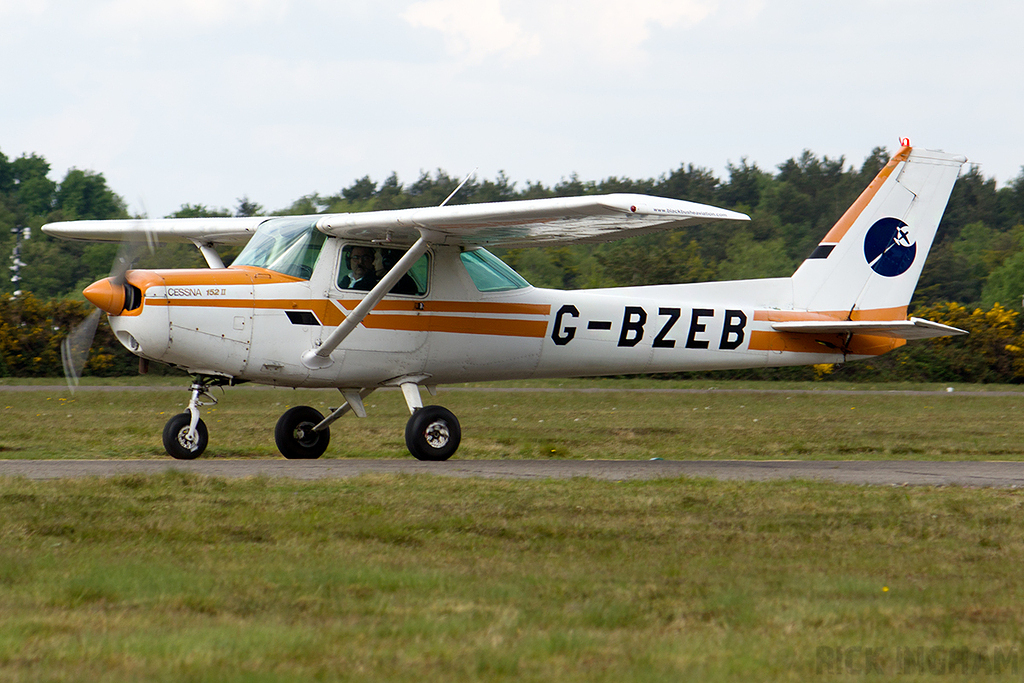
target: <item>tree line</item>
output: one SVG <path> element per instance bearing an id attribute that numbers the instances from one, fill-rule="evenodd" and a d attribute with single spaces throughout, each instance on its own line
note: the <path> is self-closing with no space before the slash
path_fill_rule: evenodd
<path id="1" fill-rule="evenodd" d="M 635 192 L 710 204 L 750 214 L 747 224 L 715 223 L 615 242 L 494 251 L 536 286 L 577 288 L 789 276 L 889 159 L 889 151 L 879 146 L 858 165 L 805 151 L 770 170 L 744 159 L 726 166 L 726 178 L 689 163 L 650 179 L 611 177 L 596 182 L 572 175 L 552 185 L 531 181 L 516 183 L 500 172 L 495 179 L 470 179 L 450 202 L 470 203 L 619 192 Z M 913 344 L 876 362 L 851 365 L 837 372 L 804 369 L 746 372 L 752 376 L 891 378 L 945 381 L 1024 381 L 1020 314 L 1024 292 L 1024 172 L 1002 187 L 970 166 L 955 185 L 911 306 L 913 313 L 951 324 L 979 329 L 971 338 Z M 10 160 L 0 151 L 0 254 L 12 254 L 16 226 L 32 228 L 31 237 L 21 243 L 20 287 L 39 307 L 52 307 L 58 318 L 75 305 L 50 302 L 81 301 L 80 289 L 106 275 L 116 255 L 117 245 L 80 243 L 51 239 L 38 230 L 43 224 L 59 220 L 129 218 L 125 202 L 108 185 L 102 173 L 70 169 L 59 182 L 51 179 L 49 162 L 35 153 Z M 460 180 L 439 169 L 406 183 L 395 172 L 379 182 L 366 175 L 331 195 L 308 194 L 281 209 L 270 211 L 244 196 L 232 210 L 187 203 L 168 217 L 335 213 L 439 205 L 457 186 Z M 188 245 L 166 245 L 140 262 L 141 267 L 202 267 L 205 261 Z M 28 368 L 4 351 L 13 345 L 0 339 L 0 374 L 45 373 L 49 360 Z M 22 304 L 8 299 L 16 288 L 8 278 L 0 278 L 1 313 L 7 321 Z M 119 372 L 128 361 L 95 362 L 95 372 Z M 96 356 L 123 356 L 113 341 Z M 937 357 L 943 353 L 963 355 L 958 362 Z M 976 349 L 977 339 L 988 339 L 987 352 Z M 65 329 L 64 319 L 50 327 Z M 235 252 L 223 254 L 229 263 Z"/>

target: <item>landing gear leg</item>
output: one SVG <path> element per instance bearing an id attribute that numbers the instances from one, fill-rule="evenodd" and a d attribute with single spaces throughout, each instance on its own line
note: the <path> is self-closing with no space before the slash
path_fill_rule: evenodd
<path id="1" fill-rule="evenodd" d="M 444 461 L 451 457 L 458 448 L 461 440 L 461 427 L 455 415 L 447 409 L 437 405 L 423 406 L 417 385 L 405 382 L 401 387 L 412 415 L 407 423 L 405 434 L 407 448 L 413 456 L 420 460 L 429 461 Z"/>
<path id="2" fill-rule="evenodd" d="M 210 378 L 200 376 L 191 384 L 191 397 L 187 411 L 174 416 L 167 422 L 163 431 L 163 442 L 166 452 L 176 459 L 194 459 L 202 455 L 208 443 L 208 433 L 205 423 L 201 420 L 199 408 L 203 406 L 215 405 L 217 401 L 209 392 L 209 387 L 216 382 Z"/>

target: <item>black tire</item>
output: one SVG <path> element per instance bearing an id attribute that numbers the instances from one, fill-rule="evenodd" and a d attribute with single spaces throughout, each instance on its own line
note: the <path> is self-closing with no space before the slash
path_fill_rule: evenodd
<path id="1" fill-rule="evenodd" d="M 279 420 L 275 429 L 275 441 L 280 451 L 285 458 L 292 459 L 317 459 L 326 451 L 330 440 L 330 432 L 328 428 L 316 433 L 312 428 L 324 419 L 323 415 L 313 408 L 306 406 L 297 406 L 286 411 Z"/>
<path id="2" fill-rule="evenodd" d="M 430 461 L 444 461 L 451 457 L 457 450 L 461 440 L 461 427 L 454 413 L 440 406 L 432 405 L 417 409 L 407 423 L 405 435 L 407 447 L 411 454 L 419 460 Z"/>
<path id="3" fill-rule="evenodd" d="M 196 438 L 194 442 L 190 442 L 187 437 L 191 420 L 191 413 L 185 412 L 174 416 L 166 424 L 163 431 L 163 442 L 166 452 L 175 459 L 186 460 L 193 460 L 202 455 L 208 444 L 208 431 L 204 422 L 200 419 L 196 426 Z"/>

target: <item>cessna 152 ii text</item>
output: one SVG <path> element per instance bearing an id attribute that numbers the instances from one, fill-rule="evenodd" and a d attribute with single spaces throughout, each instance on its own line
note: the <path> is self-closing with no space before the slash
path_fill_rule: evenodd
<path id="1" fill-rule="evenodd" d="M 572 291 L 534 288 L 485 247 L 524 247 L 613 240 L 712 220 L 750 220 L 743 214 L 689 202 L 629 193 L 311 216 L 61 222 L 44 226 L 45 233 L 68 239 L 98 241 L 148 240 L 190 242 L 201 250 L 210 268 L 181 270 L 121 270 L 85 289 L 85 296 L 107 315 L 118 341 L 141 358 L 182 368 L 193 376 L 189 409 L 168 421 L 162 437 L 169 455 L 187 460 L 203 454 L 209 434 L 199 414 L 211 387 L 251 382 L 290 387 L 338 388 L 346 402 L 327 416 L 308 406 L 292 407 L 277 422 L 274 439 L 286 458 L 319 458 L 329 445 L 330 425 L 348 411 L 365 417 L 364 398 L 380 387 L 401 387 L 411 415 L 404 434 L 410 453 L 422 460 L 446 460 L 458 449 L 462 428 L 450 410 L 421 402 L 421 386 L 434 393 L 438 384 L 523 378 L 572 377 L 833 363 L 879 355 L 915 339 L 964 333 L 956 328 L 906 316 L 910 300 L 964 157 L 916 149 L 906 142 L 791 277 Z M 246 244 L 230 267 L 224 267 L 216 246 Z"/>

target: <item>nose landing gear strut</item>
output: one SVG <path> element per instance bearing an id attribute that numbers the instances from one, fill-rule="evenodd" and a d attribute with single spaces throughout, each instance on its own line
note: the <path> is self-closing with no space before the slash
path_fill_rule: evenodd
<path id="1" fill-rule="evenodd" d="M 217 399 L 208 392 L 211 387 L 226 383 L 226 379 L 206 376 L 197 376 L 191 386 L 191 396 L 187 411 L 173 416 L 166 424 L 163 431 L 163 442 L 166 452 L 176 459 L 189 460 L 197 458 L 205 451 L 208 443 L 208 430 L 201 418 L 199 407 L 217 405 Z"/>

